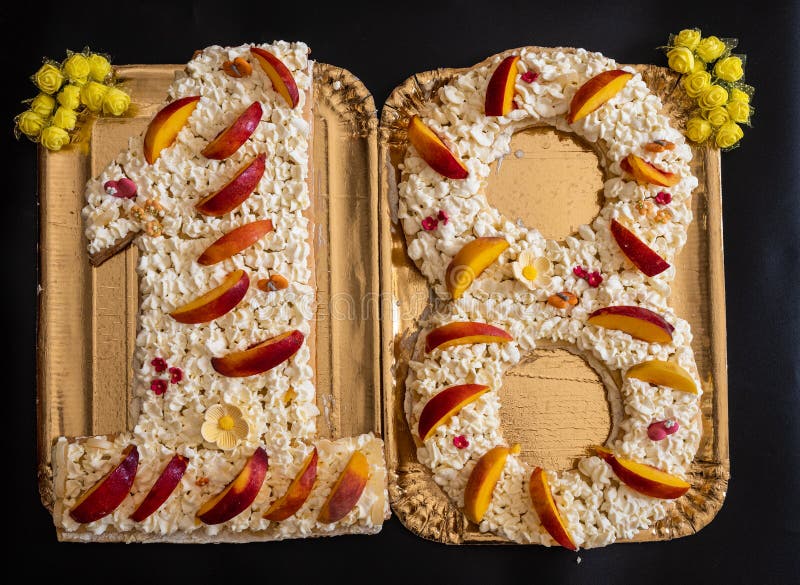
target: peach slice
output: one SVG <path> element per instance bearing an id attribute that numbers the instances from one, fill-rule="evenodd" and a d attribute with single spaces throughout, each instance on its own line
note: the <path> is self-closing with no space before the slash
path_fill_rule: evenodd
<path id="1" fill-rule="evenodd" d="M 249 287 L 249 278 L 245 270 L 235 270 L 229 274 L 219 286 L 177 309 L 170 314 L 176 321 L 186 324 L 193 324 L 209 322 L 225 314 L 234 308 L 244 297 Z"/>
<path id="2" fill-rule="evenodd" d="M 266 155 L 262 153 L 236 173 L 232 179 L 219 190 L 207 196 L 196 204 L 196 209 L 203 214 L 216 217 L 224 215 L 237 207 L 249 197 L 256 187 L 264 174 Z"/>
<path id="3" fill-rule="evenodd" d="M 663 171 L 636 155 L 631 153 L 620 164 L 622 170 L 632 175 L 637 182 L 641 184 L 652 184 L 669 187 L 676 185 L 680 180 L 680 176 L 674 173 Z"/>
<path id="4" fill-rule="evenodd" d="M 502 343 L 513 341 L 513 337 L 503 329 L 481 322 L 452 322 L 432 330 L 427 334 L 425 351 L 430 352 L 437 348 L 442 349 L 457 345 L 481 343 Z"/>
<path id="5" fill-rule="evenodd" d="M 303 333 L 297 330 L 292 330 L 256 344 L 245 350 L 230 353 L 222 357 L 215 357 L 211 359 L 212 367 L 219 373 L 228 377 L 243 377 L 256 375 L 267 371 L 290 359 L 302 346 L 304 339 Z"/>
<path id="6" fill-rule="evenodd" d="M 359 451 L 355 451 L 342 471 L 318 514 L 318 521 L 327 524 L 337 522 L 346 516 L 359 500 L 364 490 L 369 477 L 369 464 L 365 455 Z"/>
<path id="7" fill-rule="evenodd" d="M 198 104 L 201 96 L 191 96 L 178 99 L 168 104 L 155 115 L 149 124 L 145 134 L 143 145 L 143 151 L 146 161 L 152 165 L 158 158 L 162 150 L 172 145 L 180 131 L 185 125 Z"/>
<path id="8" fill-rule="evenodd" d="M 688 393 L 697 394 L 698 390 L 694 380 L 690 374 L 683 368 L 676 363 L 659 360 L 649 360 L 636 365 L 630 368 L 626 373 L 626 377 L 638 379 L 653 384 L 661 386 L 665 386 Z"/>
<path id="9" fill-rule="evenodd" d="M 138 448 L 134 445 L 129 445 L 122 451 L 122 460 L 91 488 L 78 498 L 75 504 L 69 512 L 70 517 L 78 523 L 89 523 L 101 519 L 114 511 L 122 502 L 129 493 L 134 481 L 138 467 L 139 459 Z"/>
<path id="10" fill-rule="evenodd" d="M 501 475 L 509 454 L 518 454 L 520 450 L 519 444 L 512 447 L 498 446 L 493 448 L 488 451 L 480 458 L 469 476 L 464 493 L 464 512 L 468 519 L 476 524 L 480 523 L 491 502 L 493 491 Z"/>
<path id="11" fill-rule="evenodd" d="M 553 497 L 546 474 L 542 468 L 536 467 L 531 475 L 529 483 L 529 491 L 533 506 L 543 526 L 554 540 L 563 547 L 576 552 L 577 547 L 564 523 Z"/>
<path id="12" fill-rule="evenodd" d="M 690 489 L 691 485 L 679 477 L 664 472 L 652 466 L 617 457 L 608 449 L 604 447 L 596 447 L 595 450 L 599 456 L 609 464 L 620 481 L 632 489 L 646 496 L 663 499 L 675 499 L 681 497 Z"/>
<path id="13" fill-rule="evenodd" d="M 205 250 L 198 259 L 198 263 L 208 266 L 224 260 L 238 253 L 252 245 L 269 232 L 273 231 L 273 225 L 271 220 L 259 220 L 243 225 L 220 237 Z"/>
<path id="14" fill-rule="evenodd" d="M 148 493 L 130 517 L 134 522 L 142 522 L 160 508 L 169 497 L 180 482 L 186 470 L 188 463 L 188 459 L 182 455 L 176 454 L 171 459 L 162 471 Z"/>
<path id="15" fill-rule="evenodd" d="M 623 70 L 610 70 L 601 73 L 591 78 L 579 88 L 571 100 L 569 112 L 566 119 L 571 124 L 583 118 L 597 109 L 616 95 L 634 75 Z"/>
<path id="16" fill-rule="evenodd" d="M 273 502 L 263 515 L 265 519 L 278 522 L 283 521 L 294 515 L 302 506 L 310 494 L 316 481 L 318 460 L 318 454 L 316 446 L 312 452 L 305 460 L 298 473 L 289 486 L 285 494 Z"/>
<path id="17" fill-rule="evenodd" d="M 453 299 L 456 300 L 460 298 L 473 281 L 507 249 L 509 245 L 504 237 L 479 237 L 464 245 L 454 257 L 448 266 L 445 273 L 445 283 Z"/>
<path id="18" fill-rule="evenodd" d="M 669 343 L 672 339 L 673 326 L 660 315 L 643 307 L 633 306 L 611 306 L 599 309 L 590 314 L 587 322 L 593 325 L 622 331 L 637 339 L 652 343 Z"/>
<path id="19" fill-rule="evenodd" d="M 418 425 L 418 435 L 423 442 L 430 438 L 435 432 L 436 428 L 446 423 L 465 406 L 475 401 L 489 390 L 489 386 L 477 384 L 463 384 L 449 387 L 443 390 L 431 398 L 424 407 L 421 413 Z"/>
<path id="20" fill-rule="evenodd" d="M 495 70 L 488 84 L 485 99 L 485 115 L 490 116 L 504 116 L 511 112 L 513 107 L 513 101 L 516 78 L 518 73 L 517 64 L 519 60 L 519 56 L 509 56 L 502 61 Z"/>
<path id="21" fill-rule="evenodd" d="M 251 52 L 256 58 L 262 69 L 270 79 L 274 88 L 285 100 L 290 108 L 295 108 L 299 102 L 299 91 L 294 78 L 289 70 L 281 60 L 271 53 L 263 49 L 256 47 L 251 47 Z"/>
<path id="22" fill-rule="evenodd" d="M 269 466 L 269 459 L 267 453 L 262 447 L 258 447 L 250 457 L 237 477 L 221 492 L 202 505 L 196 515 L 197 519 L 208 525 L 219 524 L 228 521 L 243 512 L 253 503 L 261 488 Z"/>
<path id="23" fill-rule="evenodd" d="M 260 103 L 256 101 L 243 111 L 228 128 L 222 130 L 201 152 L 207 159 L 221 160 L 227 158 L 237 151 L 250 137 L 260 123 L 263 111 Z"/>
<path id="24" fill-rule="evenodd" d="M 465 179 L 468 175 L 468 170 L 464 164 L 444 143 L 418 116 L 414 115 L 409 122 L 408 131 L 408 139 L 418 152 L 421 158 L 434 170 L 446 178 L 455 179 Z"/>
<path id="25" fill-rule="evenodd" d="M 610 230 L 614 238 L 627 258 L 642 272 L 649 277 L 655 276 L 663 272 L 669 268 L 670 264 L 643 242 L 632 232 L 622 225 L 617 220 L 613 219 L 610 226 Z"/>

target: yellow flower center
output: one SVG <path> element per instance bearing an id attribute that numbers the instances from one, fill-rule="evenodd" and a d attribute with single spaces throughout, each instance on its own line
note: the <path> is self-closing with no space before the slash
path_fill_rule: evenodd
<path id="1" fill-rule="evenodd" d="M 536 268 L 530 265 L 526 265 L 522 271 L 522 275 L 527 279 L 531 281 L 535 280 L 538 275 Z"/>
<path id="2" fill-rule="evenodd" d="M 219 419 L 218 425 L 221 430 L 228 431 L 233 429 L 235 420 L 231 416 L 226 414 Z"/>

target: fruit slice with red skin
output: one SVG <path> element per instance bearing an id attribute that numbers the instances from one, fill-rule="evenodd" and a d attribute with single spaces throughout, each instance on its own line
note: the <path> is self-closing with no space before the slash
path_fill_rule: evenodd
<path id="1" fill-rule="evenodd" d="M 616 457 L 609 449 L 602 447 L 596 447 L 595 450 L 599 456 L 609 464 L 620 481 L 632 489 L 644 495 L 661 499 L 675 499 L 681 497 L 690 489 L 691 485 L 679 477 L 667 473 L 652 466 Z"/>
<path id="2" fill-rule="evenodd" d="M 513 341 L 513 337 L 503 329 L 482 322 L 452 322 L 433 329 L 427 334 L 425 351 L 429 352 L 437 348 L 442 349 L 457 345 L 480 343 L 502 343 Z"/>
<path id="3" fill-rule="evenodd" d="M 188 459 L 182 455 L 176 454 L 171 459 L 162 471 L 148 493 L 130 517 L 134 522 L 141 522 L 145 520 L 162 506 L 169 497 L 180 482 L 186 470 L 188 463 Z"/>
<path id="4" fill-rule="evenodd" d="M 667 187 L 671 187 L 677 184 L 680 180 L 680 176 L 674 173 L 660 170 L 652 164 L 634 154 L 630 153 L 620 164 L 622 170 L 632 175 L 637 182 L 641 184 L 653 184 Z"/>
<path id="5" fill-rule="evenodd" d="M 78 523 L 89 523 L 101 519 L 114 511 L 129 494 L 135 478 L 140 457 L 136 445 L 129 445 L 122 451 L 122 460 L 92 487 L 79 498 L 69 512 L 70 517 Z"/>
<path id="6" fill-rule="evenodd" d="M 252 47 L 251 52 L 256 58 L 262 69 L 270 79 L 274 88 L 284 99 L 291 108 L 295 108 L 299 103 L 299 91 L 294 78 L 290 71 L 281 60 L 271 53 L 263 49 L 256 47 Z"/>
<path id="7" fill-rule="evenodd" d="M 622 70 L 612 70 L 603 72 L 590 79 L 579 88 L 571 100 L 569 112 L 566 119 L 571 124 L 581 119 L 596 110 L 622 90 L 629 80 L 634 76 L 630 73 Z"/>
<path id="8" fill-rule="evenodd" d="M 146 131 L 143 144 L 143 151 L 146 161 L 152 165 L 158 158 L 162 150 L 172 145 L 175 141 L 180 131 L 185 125 L 198 104 L 201 96 L 190 96 L 175 100 L 167 105 L 158 112 L 151 121 Z"/>
<path id="9" fill-rule="evenodd" d="M 224 260 L 238 253 L 252 245 L 265 235 L 274 230 L 273 225 L 271 220 L 259 220 L 241 226 L 222 236 L 208 247 L 201 255 L 198 259 L 198 263 L 208 266 Z"/>
<path id="10" fill-rule="evenodd" d="M 223 523 L 235 517 L 250 507 L 260 491 L 269 466 L 268 455 L 262 447 L 258 447 L 245 464 L 242 470 L 232 482 L 221 492 L 202 505 L 196 516 L 200 521 L 210 525 Z"/>
<path id="11" fill-rule="evenodd" d="M 638 379 L 648 383 L 668 387 L 688 393 L 697 394 L 697 387 L 693 378 L 687 371 L 676 363 L 659 360 L 649 360 L 636 365 L 630 368 L 626 373 L 626 377 Z"/>
<path id="12" fill-rule="evenodd" d="M 641 271 L 650 278 L 663 272 L 669 268 L 670 264 L 643 242 L 631 231 L 614 219 L 611 222 L 610 230 L 614 238 L 628 259 Z"/>
<path id="13" fill-rule="evenodd" d="M 424 407 L 421 413 L 418 425 L 418 435 L 423 442 L 430 438 L 435 432 L 437 427 L 446 423 L 465 406 L 475 401 L 489 390 L 489 386 L 477 384 L 463 384 L 449 387 L 443 390 L 431 398 Z"/>
<path id="14" fill-rule="evenodd" d="M 369 477 L 369 464 L 365 455 L 359 451 L 355 451 L 338 478 L 320 511 L 318 517 L 319 522 L 327 524 L 336 522 L 344 518 L 357 503 L 363 492 Z"/>
<path id="15" fill-rule="evenodd" d="M 612 306 L 599 309 L 590 314 L 587 323 L 610 329 L 620 330 L 638 339 L 652 343 L 669 343 L 672 339 L 673 326 L 660 315 L 643 307 L 633 306 Z"/>
<path id="16" fill-rule="evenodd" d="M 197 210 L 206 215 L 219 217 L 235 209 L 251 195 L 264 174 L 266 155 L 261 153 L 255 159 L 238 171 L 234 177 L 219 190 L 209 195 L 196 204 Z"/>
<path id="17" fill-rule="evenodd" d="M 575 551 L 577 547 L 561 517 L 560 513 L 554 500 L 552 494 L 546 474 L 542 468 L 536 467 L 532 473 L 529 483 L 529 491 L 533 506 L 543 526 L 554 540 L 564 548 Z"/>
<path id="18" fill-rule="evenodd" d="M 472 470 L 464 491 L 464 512 L 468 519 L 477 524 L 481 522 L 491 502 L 493 490 L 500 478 L 509 454 L 517 454 L 521 451 L 518 444 L 512 447 L 498 446 L 493 448 L 486 452 L 478 461 Z"/>
<path id="19" fill-rule="evenodd" d="M 219 373 L 228 377 L 243 377 L 255 375 L 268 371 L 291 358 L 302 346 L 304 339 L 304 334 L 297 330 L 292 330 L 261 342 L 245 350 L 230 353 L 222 357 L 215 357 L 211 359 L 212 367 Z"/>
<path id="20" fill-rule="evenodd" d="M 502 61 L 495 70 L 488 84 L 485 99 L 485 114 L 488 116 L 504 116 L 511 112 L 513 108 L 513 102 L 516 78 L 518 73 L 517 64 L 519 60 L 519 56 L 509 56 Z"/>
<path id="21" fill-rule="evenodd" d="M 452 179 L 465 179 L 468 175 L 468 171 L 465 165 L 419 117 L 415 115 L 411 118 L 408 128 L 408 139 L 415 148 L 422 159 L 434 170 L 443 176 Z"/>
<path id="22" fill-rule="evenodd" d="M 193 324 L 209 322 L 229 312 L 240 302 L 245 295 L 249 287 L 249 278 L 245 270 L 235 270 L 229 274 L 219 286 L 170 313 L 173 318 L 180 323 Z"/>
<path id="23" fill-rule="evenodd" d="M 504 237 L 479 237 L 464 245 L 454 257 L 448 266 L 445 273 L 445 284 L 454 300 L 459 299 L 477 277 L 505 251 L 509 245 Z"/>
<path id="24" fill-rule="evenodd" d="M 222 160 L 232 155 L 248 140 L 260 123 L 263 111 L 260 103 L 256 101 L 243 111 L 228 128 L 222 130 L 201 152 L 207 159 Z"/>
<path id="25" fill-rule="evenodd" d="M 299 471 L 287 489 L 286 493 L 272 503 L 263 516 L 265 519 L 278 522 L 283 521 L 294 515 L 304 504 L 311 492 L 316 482 L 318 461 L 318 454 L 316 446 L 312 452 L 305 460 Z"/>

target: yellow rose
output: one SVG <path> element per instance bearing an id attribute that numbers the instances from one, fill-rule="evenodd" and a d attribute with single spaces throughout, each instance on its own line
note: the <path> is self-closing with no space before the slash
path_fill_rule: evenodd
<path id="1" fill-rule="evenodd" d="M 63 76 L 60 69 L 49 63 L 41 67 L 34 76 L 34 82 L 41 91 L 47 94 L 53 94 L 59 89 L 63 81 Z"/>
<path id="2" fill-rule="evenodd" d="M 667 52 L 668 63 L 670 68 L 679 73 L 690 73 L 694 65 L 694 57 L 692 51 L 685 47 L 676 47 Z"/>
<path id="3" fill-rule="evenodd" d="M 704 112 L 704 116 L 710 123 L 714 127 L 719 127 L 728 122 L 729 122 L 730 118 L 728 111 L 725 107 L 720 106 L 710 110 Z"/>
<path id="4" fill-rule="evenodd" d="M 49 127 L 42 129 L 40 141 L 43 146 L 53 151 L 57 151 L 70 142 L 69 134 L 63 129 L 55 126 L 47 126 Z"/>
<path id="5" fill-rule="evenodd" d="M 93 80 L 100 82 L 104 81 L 108 77 L 111 72 L 111 66 L 108 60 L 104 56 L 94 53 L 89 56 L 88 60 L 90 68 L 90 75 Z"/>
<path id="6" fill-rule="evenodd" d="M 673 43 L 675 46 L 686 47 L 693 52 L 696 49 L 701 39 L 701 32 L 696 29 L 683 29 L 673 38 Z"/>
<path id="7" fill-rule="evenodd" d="M 742 78 L 744 74 L 742 60 L 738 57 L 734 56 L 730 56 L 719 60 L 714 66 L 714 73 L 717 77 L 725 81 L 734 82 Z"/>
<path id="8" fill-rule="evenodd" d="M 113 87 L 108 89 L 107 93 L 105 94 L 102 106 L 104 113 L 119 116 L 126 112 L 130 104 L 130 96 L 122 90 Z"/>
<path id="9" fill-rule="evenodd" d="M 690 97 L 695 98 L 699 97 L 701 94 L 711 86 L 711 75 L 705 71 L 699 71 L 685 76 L 682 80 L 682 84 L 686 92 Z"/>
<path id="10" fill-rule="evenodd" d="M 715 140 L 717 147 L 723 149 L 733 147 L 743 136 L 743 132 L 740 126 L 733 122 L 728 122 L 718 129 Z"/>
<path id="11" fill-rule="evenodd" d="M 726 108 L 731 120 L 738 123 L 748 123 L 750 116 L 750 106 L 744 102 L 736 100 L 731 100 L 726 106 Z"/>
<path id="12" fill-rule="evenodd" d="M 80 90 L 80 100 L 87 108 L 93 112 L 99 112 L 103 105 L 104 98 L 109 89 L 107 86 L 93 81 L 90 81 L 83 86 Z"/>
<path id="13" fill-rule="evenodd" d="M 56 98 L 58 102 L 62 107 L 73 110 L 77 109 L 80 105 L 80 100 L 81 88 L 75 85 L 70 85 L 68 84 L 60 91 Z"/>
<path id="14" fill-rule="evenodd" d="M 68 131 L 73 129 L 76 125 L 77 121 L 77 113 L 73 110 L 63 107 L 59 107 L 56 111 L 53 117 L 53 124 L 58 127 Z"/>
<path id="15" fill-rule="evenodd" d="M 30 109 L 42 117 L 46 118 L 50 115 L 55 107 L 55 99 L 49 95 L 41 93 L 32 100 L 30 105 Z"/>
<path id="16" fill-rule="evenodd" d="M 691 71 L 693 73 L 703 71 L 707 70 L 706 69 L 706 64 L 700 59 L 695 58 L 694 60 L 694 64 Z"/>
<path id="17" fill-rule="evenodd" d="M 701 59 L 707 63 L 714 61 L 724 53 L 726 49 L 726 45 L 716 36 L 709 36 L 701 40 L 696 48 L 696 53 Z"/>
<path id="18" fill-rule="evenodd" d="M 746 104 L 750 104 L 750 95 L 746 92 L 740 89 L 736 88 L 732 88 L 730 92 L 730 100 L 732 101 L 741 102 Z"/>
<path id="19" fill-rule="evenodd" d="M 46 123 L 46 119 L 32 110 L 28 110 L 17 116 L 16 121 L 17 128 L 24 134 L 32 138 L 38 137 Z"/>
<path id="20" fill-rule="evenodd" d="M 63 65 L 64 72 L 71 83 L 82 85 L 86 82 L 90 73 L 90 64 L 88 59 L 82 54 L 78 53 L 74 53 L 67 58 Z"/>
<path id="21" fill-rule="evenodd" d="M 709 110 L 727 103 L 728 99 L 728 92 L 722 87 L 718 85 L 711 85 L 701 93 L 698 99 L 698 103 L 702 109 Z"/>
<path id="22" fill-rule="evenodd" d="M 693 117 L 688 120 L 685 134 L 688 139 L 696 143 L 701 143 L 708 139 L 711 134 L 712 130 L 711 124 L 705 119 L 698 117 Z"/>

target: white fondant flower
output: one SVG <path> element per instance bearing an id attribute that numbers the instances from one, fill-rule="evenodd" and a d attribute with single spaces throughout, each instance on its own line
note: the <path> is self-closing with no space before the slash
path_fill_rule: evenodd
<path id="1" fill-rule="evenodd" d="M 519 254 L 518 259 L 512 265 L 513 272 L 516 278 L 530 289 L 547 286 L 551 281 L 553 267 L 551 261 L 543 256 L 538 256 L 528 249 Z"/>
<path id="2" fill-rule="evenodd" d="M 246 438 L 249 432 L 249 424 L 238 407 L 226 404 L 218 404 L 206 409 L 205 420 L 201 428 L 201 435 L 207 442 L 216 443 L 222 450 L 231 450 L 242 440 Z"/>

